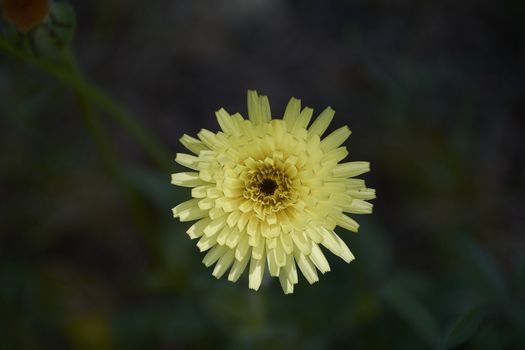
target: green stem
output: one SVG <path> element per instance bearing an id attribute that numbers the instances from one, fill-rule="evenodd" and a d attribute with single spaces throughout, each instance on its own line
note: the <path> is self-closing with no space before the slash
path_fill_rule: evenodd
<path id="1" fill-rule="evenodd" d="M 132 136 L 143 147 L 145 151 L 156 164 L 164 170 L 169 171 L 171 157 L 169 152 L 144 128 L 139 123 L 137 118 L 111 98 L 109 94 L 87 80 L 81 73 L 71 55 L 67 53 L 68 68 L 62 64 L 42 59 L 39 59 L 26 54 L 11 44 L 4 38 L 0 37 L 0 49 L 10 55 L 38 68 L 43 71 L 49 74 L 72 89 L 79 95 L 83 96 L 107 112 L 109 116 Z"/>
<path id="2" fill-rule="evenodd" d="M 158 250 L 158 247 L 151 234 L 151 222 L 148 218 L 147 211 L 144 207 L 143 202 L 137 195 L 129 181 L 125 175 L 122 165 L 114 151 L 110 141 L 110 137 L 107 132 L 99 116 L 93 109 L 90 103 L 83 95 L 77 94 L 76 99 L 82 119 L 96 147 L 102 158 L 103 163 L 110 175 L 118 186 L 124 198 L 128 204 L 128 207 L 131 212 L 131 217 L 142 236 L 149 249 L 149 252 L 155 257 L 161 256 Z"/>

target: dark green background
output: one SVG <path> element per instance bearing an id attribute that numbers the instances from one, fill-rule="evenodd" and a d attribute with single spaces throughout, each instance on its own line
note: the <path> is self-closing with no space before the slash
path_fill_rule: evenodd
<path id="1" fill-rule="evenodd" d="M 79 97 L 72 89 L 34 65 L 0 52 L 0 349 L 8 349 L 386 349 L 525 349 L 525 203 L 524 199 L 525 42 L 525 10 L 524 1 L 280 1 L 276 0 L 176 1 L 72 1 L 78 22 L 72 49 L 85 75 L 137 116 L 141 124 L 172 156 L 184 150 L 177 140 L 184 132 L 194 136 L 202 127 L 217 131 L 214 111 L 221 107 L 245 114 L 246 89 L 254 89 L 269 96 L 274 116 L 280 116 L 292 94 L 319 112 L 330 104 L 336 111 L 332 129 L 347 124 L 354 131 L 347 144 L 352 160 L 370 160 L 373 170 L 363 178 L 378 192 L 373 215 L 355 217 L 362 224 L 358 234 L 338 231 L 358 259 L 348 265 L 327 253 L 332 270 L 311 287 L 302 277 L 294 295 L 284 296 L 276 279 L 266 279 L 258 292 L 249 291 L 245 275 L 237 284 L 215 279 L 200 261 L 203 256 L 184 232 L 189 226 L 172 219 L 171 208 L 189 196 L 189 191 L 169 185 L 170 172 L 182 170 L 166 157 L 165 166 L 152 162 L 138 142 L 104 110 Z M 106 139 L 95 139 L 84 113 L 96 114 Z M 12 39 L 13 28 L 1 22 L 2 34 Z M 37 60 L 51 54 L 39 51 Z"/>

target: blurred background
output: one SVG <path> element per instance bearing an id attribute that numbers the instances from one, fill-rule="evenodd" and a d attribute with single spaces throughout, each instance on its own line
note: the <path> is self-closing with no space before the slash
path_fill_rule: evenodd
<path id="1" fill-rule="evenodd" d="M 23 33 L 12 21 L 0 21 L 0 349 L 385 349 L 525 349 L 525 138 L 525 2 L 518 0 L 501 1 L 285 1 L 271 0 L 179 1 L 95 0 L 52 3 L 46 22 Z M 332 129 L 348 124 L 353 132 L 347 144 L 351 160 L 370 160 L 373 170 L 363 178 L 378 192 L 373 215 L 355 217 L 362 224 L 358 234 L 338 231 L 358 259 L 349 265 L 327 253 L 332 270 L 311 286 L 302 278 L 293 295 L 284 296 L 276 279 L 266 279 L 258 292 L 248 291 L 246 275 L 236 284 L 214 278 L 201 262 L 203 256 L 185 233 L 190 224 L 172 219 L 171 208 L 189 196 L 189 190 L 170 185 L 170 173 L 182 170 L 172 160 L 183 149 L 178 140 L 183 133 L 194 135 L 203 127 L 217 131 L 214 111 L 221 108 L 246 115 L 246 89 L 254 89 L 269 96 L 273 114 L 280 117 L 291 95 L 319 112 L 330 104 L 336 111 Z M 4 19 L 10 1 L 4 0 Z"/>

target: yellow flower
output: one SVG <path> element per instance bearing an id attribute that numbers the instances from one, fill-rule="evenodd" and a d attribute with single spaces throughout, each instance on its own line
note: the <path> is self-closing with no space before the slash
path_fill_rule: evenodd
<path id="1" fill-rule="evenodd" d="M 248 90 L 248 121 L 239 114 L 229 115 L 223 108 L 215 113 L 222 131 L 216 133 L 203 129 L 198 134 L 198 139 L 184 134 L 180 142 L 195 155 L 177 153 L 176 162 L 195 171 L 172 174 L 172 184 L 192 188 L 191 194 L 193 198 L 173 208 L 173 215 L 183 221 L 199 220 L 186 231 L 192 239 L 200 238 L 196 246 L 202 251 L 208 251 L 203 260 L 207 267 L 215 264 L 213 275 L 219 279 L 229 268 L 228 280 L 236 282 L 249 263 L 249 288 L 256 290 L 260 287 L 267 264 L 271 276 L 278 277 L 285 294 L 293 293 L 294 286 L 298 281 L 297 265 L 310 284 L 318 281 L 317 269 L 322 273 L 331 270 L 320 245 L 349 263 L 354 257 L 347 246 L 333 230 L 338 226 L 356 232 L 360 225 L 345 213 L 364 214 L 372 212 L 372 205 L 366 201 L 375 198 L 375 190 L 366 188 L 364 180 L 353 178 L 370 170 L 368 162 L 358 161 L 340 163 L 348 154 L 346 147 L 341 146 L 351 133 L 347 126 L 339 128 L 321 140 L 334 115 L 334 109 L 326 108 L 308 128 L 313 110 L 307 107 L 302 110 L 300 100 L 293 98 L 289 101 L 282 119 L 272 119 L 268 98 Z"/>

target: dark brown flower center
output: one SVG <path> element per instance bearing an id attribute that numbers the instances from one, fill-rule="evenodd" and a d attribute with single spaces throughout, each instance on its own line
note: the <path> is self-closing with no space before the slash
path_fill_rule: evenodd
<path id="1" fill-rule="evenodd" d="M 241 178 L 244 180 L 245 186 L 242 196 L 246 199 L 251 199 L 254 203 L 254 210 L 260 217 L 281 211 L 296 202 L 297 194 L 293 185 L 295 181 L 283 170 L 281 165 L 261 163 L 241 175 Z"/>
<path id="2" fill-rule="evenodd" d="M 260 190 L 264 195 L 269 196 L 273 195 L 278 186 L 275 180 L 267 178 L 262 181 L 260 185 Z"/>

